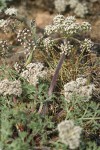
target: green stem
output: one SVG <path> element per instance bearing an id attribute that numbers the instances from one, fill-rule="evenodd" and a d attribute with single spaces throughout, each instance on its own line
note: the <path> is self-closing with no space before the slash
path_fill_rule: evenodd
<path id="1" fill-rule="evenodd" d="M 33 54 L 34 50 L 32 50 L 25 64 L 26 67 L 29 63 L 31 63 L 33 56 Z"/>
<path id="2" fill-rule="evenodd" d="M 81 121 L 81 119 L 84 120 L 99 120 L 100 118 L 100 117 L 94 117 L 96 118 L 92 117 L 94 118 L 80 118 Z"/>

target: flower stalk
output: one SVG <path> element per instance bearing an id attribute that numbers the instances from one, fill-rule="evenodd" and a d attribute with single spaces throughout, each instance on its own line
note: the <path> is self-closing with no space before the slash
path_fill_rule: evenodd
<path id="1" fill-rule="evenodd" d="M 53 91 L 56 84 L 57 76 L 58 78 L 59 70 L 60 70 L 64 60 L 65 60 L 65 53 L 62 53 L 61 57 L 59 61 L 56 69 L 54 75 L 52 79 L 48 93 L 49 96 L 51 96 Z"/>

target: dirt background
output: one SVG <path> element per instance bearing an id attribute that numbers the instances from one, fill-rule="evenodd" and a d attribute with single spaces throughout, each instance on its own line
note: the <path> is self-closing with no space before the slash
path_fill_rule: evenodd
<path id="1" fill-rule="evenodd" d="M 27 17 L 33 18 L 35 19 L 38 26 L 42 28 L 51 23 L 52 21 L 53 16 L 57 14 L 57 13 L 54 7 L 53 2 L 55 0 L 28 0 L 24 1 L 21 1 L 20 4 L 22 5 L 17 5 L 15 4 L 22 14 L 25 14 L 29 16 Z M 94 4 L 90 6 L 90 14 L 86 15 L 87 16 L 83 19 L 79 18 L 76 18 L 80 21 L 84 21 L 82 20 L 88 21 L 92 24 L 92 28 L 91 37 L 92 39 L 100 42 L 100 2 L 94 2 L 96 3 L 92 3 Z M 64 16 L 71 15 L 76 15 L 70 10 L 68 11 L 62 14 L 66 15 Z"/>
<path id="2" fill-rule="evenodd" d="M 46 24 L 47 25 L 50 24 L 52 21 L 52 19 L 57 13 L 54 6 L 54 0 L 16 0 L 14 1 L 8 5 L 8 7 L 12 6 L 17 7 L 19 11 L 22 15 L 26 15 L 28 17 L 32 19 L 35 19 L 36 21 L 37 26 L 41 27 L 39 28 L 44 28 Z M 90 13 L 86 15 L 84 19 L 80 18 L 76 18 L 80 21 L 85 21 L 83 20 L 90 22 L 92 26 L 92 31 L 90 35 L 93 41 L 94 40 L 100 42 L 100 2 L 98 1 L 90 5 L 89 12 Z M 70 15 L 75 15 L 72 10 L 67 10 L 63 13 L 65 16 Z"/>

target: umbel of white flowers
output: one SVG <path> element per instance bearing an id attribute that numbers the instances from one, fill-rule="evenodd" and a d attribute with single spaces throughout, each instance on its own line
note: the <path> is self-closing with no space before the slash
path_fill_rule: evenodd
<path id="1" fill-rule="evenodd" d="M 86 78 L 80 77 L 81 78 L 77 78 L 76 81 L 71 81 L 64 85 L 64 94 L 67 101 L 67 102 L 71 102 L 70 101 L 74 93 L 75 94 L 81 96 L 82 100 L 86 102 L 87 101 L 89 101 L 92 97 L 93 92 L 95 89 L 95 85 L 93 84 L 87 84 L 87 82 L 88 82 Z"/>
<path id="2" fill-rule="evenodd" d="M 4 96 L 8 95 L 12 95 L 19 96 L 22 94 L 21 82 L 19 80 L 11 81 L 7 80 L 9 79 L 5 79 L 1 81 L 0 82 L 0 95 L 4 95 Z"/>
<path id="3" fill-rule="evenodd" d="M 65 36 L 66 37 L 74 37 L 72 36 L 78 33 L 83 34 L 81 33 L 89 31 L 91 30 L 91 26 L 88 22 L 84 22 L 80 23 L 76 22 L 76 20 L 74 16 L 69 16 L 65 18 L 63 15 L 56 15 L 53 19 L 53 23 L 49 25 L 48 24 L 45 28 L 45 34 L 48 34 L 46 35 L 50 36 L 52 34 L 58 33 Z M 61 50 L 61 54 L 64 53 L 66 54 L 64 55 L 69 55 L 72 49 L 73 49 L 73 45 L 70 44 L 70 41 L 68 41 L 64 43 L 59 46 L 59 47 Z M 82 51 L 87 50 L 85 51 L 90 51 L 91 47 L 93 46 L 93 42 L 89 39 L 85 39 L 84 41 L 80 41 L 80 48 Z M 43 42 L 43 43 L 47 50 L 48 49 L 54 44 L 54 40 L 49 37 L 48 38 L 46 38 Z"/>
<path id="4" fill-rule="evenodd" d="M 21 71 L 21 76 L 25 78 L 29 83 L 34 85 L 35 87 L 38 83 L 38 79 L 40 78 L 44 78 L 47 74 L 47 70 L 45 70 L 43 64 L 39 62 L 35 63 L 31 63 L 26 66 L 26 71 L 25 69 L 22 73 Z"/>
<path id="5" fill-rule="evenodd" d="M 53 24 L 49 25 L 48 24 L 45 28 L 45 33 L 48 35 L 56 33 L 60 33 L 62 36 L 63 34 L 67 37 L 72 36 L 77 33 L 81 33 L 85 31 L 87 32 L 87 31 L 91 30 L 91 26 L 88 22 L 84 22 L 80 23 L 76 22 L 76 20 L 74 16 L 71 16 L 65 17 L 62 15 L 56 15 L 53 19 Z"/>
<path id="6" fill-rule="evenodd" d="M 80 141 L 80 136 L 82 129 L 80 126 L 75 126 L 73 121 L 71 120 L 66 120 L 62 121 L 62 122 L 58 124 L 59 137 L 61 142 L 69 146 L 70 149 L 77 149 L 75 148 L 79 147 Z"/>

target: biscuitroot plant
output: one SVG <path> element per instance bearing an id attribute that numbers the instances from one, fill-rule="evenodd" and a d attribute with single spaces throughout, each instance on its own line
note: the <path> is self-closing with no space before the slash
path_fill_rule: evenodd
<path id="1" fill-rule="evenodd" d="M 16 55 L 20 53 L 21 53 L 25 55 L 24 60 L 24 64 L 22 61 L 22 64 L 15 63 L 15 69 L 20 73 L 21 77 L 24 77 L 29 83 L 34 85 L 34 86 L 38 85 L 39 81 L 38 83 L 39 78 L 43 78 L 47 76 L 48 72 L 46 68 L 41 63 L 37 62 L 38 60 L 34 63 L 35 56 L 34 55 L 38 53 L 39 53 L 46 56 L 47 57 L 45 62 L 50 68 L 52 63 L 53 63 L 50 59 L 56 55 L 57 53 L 58 61 L 58 65 L 53 68 L 55 71 L 52 72 L 54 73 L 48 92 L 49 99 L 52 96 L 60 70 L 65 59 L 65 58 L 70 59 L 70 63 L 72 67 L 69 66 L 68 69 L 73 71 L 74 70 L 75 71 L 71 74 L 75 76 L 74 81 L 75 79 L 81 69 L 79 69 L 81 65 L 80 66 L 80 62 L 87 64 L 87 56 L 89 55 L 90 51 L 90 50 L 93 45 L 92 41 L 89 39 L 85 39 L 85 40 L 77 38 L 78 37 L 85 33 L 89 32 L 91 29 L 91 25 L 87 22 L 78 23 L 75 18 L 74 16 L 69 16 L 65 18 L 63 15 L 56 15 L 53 19 L 53 20 L 52 24 L 45 27 L 43 35 L 39 37 L 37 33 L 36 26 L 35 22 L 33 20 L 29 20 L 25 17 L 20 15 L 17 10 L 18 9 L 12 8 L 10 8 L 4 11 L 2 16 L 4 15 L 6 19 L 1 19 L 0 22 L 0 26 L 2 30 L 5 34 L 8 33 L 13 33 L 12 37 L 16 38 L 12 44 L 7 44 L 12 42 L 13 41 L 8 41 L 10 42 L 4 40 L 0 42 L 1 44 L 1 56 L 6 57 L 4 56 L 9 57 L 10 50 L 12 54 L 16 49 L 20 49 L 21 50 L 13 54 Z M 42 113 L 40 112 L 43 111 L 42 114 L 46 114 L 47 111 L 48 113 L 48 108 L 45 102 L 45 106 L 41 105 L 40 108 L 41 111 L 38 112 Z M 77 56 L 80 58 L 75 58 Z"/>
<path id="2" fill-rule="evenodd" d="M 78 54 L 78 50 L 81 54 L 81 58 L 82 56 L 83 58 L 84 54 L 89 54 L 90 51 L 92 46 L 93 46 L 93 42 L 90 39 L 80 40 L 76 38 L 78 34 L 82 35 L 85 32 L 87 32 L 91 30 L 91 26 L 88 22 L 84 22 L 80 24 L 77 22 L 76 21 L 75 17 L 71 16 L 66 17 L 66 18 L 62 15 L 56 15 L 53 20 L 53 24 L 45 27 L 45 32 L 47 35 L 52 37 L 52 34 L 59 34 L 59 38 L 52 39 L 51 40 L 49 36 L 46 40 L 45 38 L 45 44 L 47 51 L 51 43 L 56 43 L 57 50 L 60 51 L 60 59 L 58 64 L 54 75 L 50 86 L 48 94 L 51 95 L 53 90 L 56 83 L 56 81 L 58 74 L 63 62 L 65 59 L 65 57 L 70 57 L 71 60 L 71 55 L 74 55 L 74 57 L 77 52 Z M 60 39 L 61 43 L 62 44 L 57 43 L 57 39 L 59 41 Z M 52 46 L 54 46 L 53 44 Z"/>
<path id="3" fill-rule="evenodd" d="M 23 67 L 25 67 L 33 61 L 34 59 L 33 53 L 36 51 L 41 51 L 49 57 L 50 53 L 50 51 L 55 50 L 53 51 L 58 51 L 58 54 L 60 54 L 60 58 L 56 69 L 52 80 L 50 86 L 48 93 L 49 97 L 52 93 L 56 84 L 57 76 L 58 78 L 59 71 L 62 66 L 63 62 L 65 59 L 67 57 L 71 59 L 72 55 L 74 56 L 79 53 L 80 54 L 80 58 L 78 59 L 82 60 L 82 57 L 89 54 L 92 46 L 93 46 L 93 42 L 89 39 L 82 40 L 84 39 L 79 40 L 77 37 L 83 35 L 81 34 L 86 33 L 91 30 L 91 25 L 87 22 L 78 23 L 75 18 L 74 16 L 69 16 L 65 18 L 63 15 L 57 15 L 53 18 L 53 22 L 51 25 L 47 25 L 44 30 L 43 36 L 39 37 L 36 31 L 36 25 L 34 21 L 33 20 L 29 20 L 25 17 L 24 17 L 19 14 L 18 15 L 17 9 L 13 8 L 9 8 L 3 12 L 4 16 L 6 16 L 7 20 L 1 19 L 0 22 L 0 26 L 3 32 L 7 33 L 9 32 L 13 32 L 13 36 L 17 35 L 17 39 L 15 36 L 15 41 L 16 45 L 12 45 L 7 43 L 7 39 L 6 41 L 4 40 L 0 41 L 0 45 L 2 49 L 1 54 L 1 56 L 4 56 L 8 54 L 11 49 L 11 52 L 17 49 L 21 49 L 19 53 L 23 53 L 24 51 L 25 57 Z M 18 69 L 18 64 L 14 65 L 17 66 L 14 68 Z"/>
<path id="4" fill-rule="evenodd" d="M 91 25 L 87 22 L 78 23 L 73 16 L 64 17 L 63 15 L 57 15 L 55 16 L 51 25 L 46 26 L 42 35 L 37 32 L 37 28 L 34 21 L 30 20 L 23 16 L 21 16 L 15 8 L 10 8 L 2 12 L 0 23 L 1 34 L 3 33 L 2 39 L 0 42 L 0 55 L 5 64 L 0 67 L 0 97 L 1 109 L 0 107 L 1 115 L 0 117 L 1 121 L 1 127 L 0 132 L 1 136 L 0 147 L 1 150 L 21 150 L 52 149 L 56 150 L 73 149 L 78 149 L 83 150 L 84 148 L 97 150 L 99 144 L 98 140 L 99 122 L 100 119 L 99 114 L 99 106 L 98 99 L 93 98 L 93 92 L 96 88 L 94 83 L 89 84 L 88 76 L 81 76 L 91 69 L 92 63 L 90 60 L 92 43 L 90 39 L 84 39 L 84 34 L 91 30 Z M 10 67 L 6 64 L 6 60 L 12 57 L 14 55 L 24 56 L 23 59 L 13 64 L 13 69 L 9 69 Z M 94 66 L 94 70 L 97 67 L 98 63 Z M 93 141 L 92 143 L 91 137 L 93 137 Z M 60 83 L 60 88 L 57 87 Z"/>

